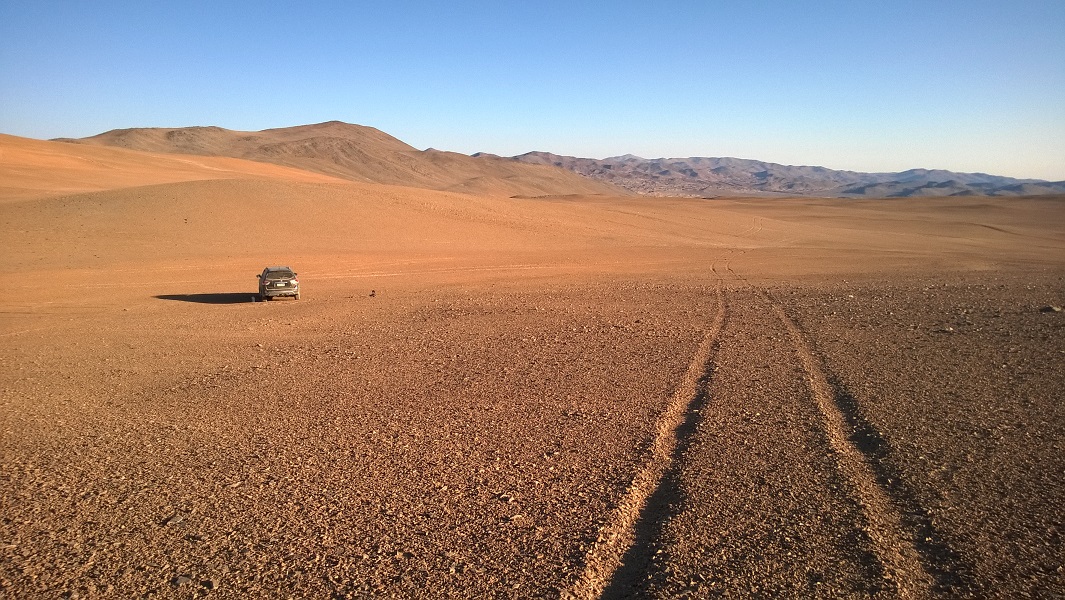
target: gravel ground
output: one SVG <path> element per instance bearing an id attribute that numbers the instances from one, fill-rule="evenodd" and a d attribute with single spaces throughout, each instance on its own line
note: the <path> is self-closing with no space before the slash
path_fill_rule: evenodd
<path id="1" fill-rule="evenodd" d="M 1065 262 L 1059 201 L 906 202 L 487 199 L 377 188 L 202 182 L 0 205 L 0 219 L 11 228 L 12 293 L 0 303 L 0 595 L 13 598 L 480 597 L 953 597 L 1065 597 L 1060 509 L 1065 493 L 1063 429 Z M 304 218 L 282 256 L 305 247 L 302 300 L 250 301 L 264 252 L 250 247 L 261 230 L 226 236 L 261 202 L 302 207 Z"/>
<path id="2" fill-rule="evenodd" d="M 1052 597 L 1062 592 L 1059 500 L 1065 485 L 1060 447 L 1065 420 L 1060 404 L 1063 313 L 1039 310 L 1063 297 L 1060 277 L 1001 279 L 994 283 L 854 283 L 826 289 L 773 288 L 769 294 L 733 280 L 717 299 L 713 287 L 662 283 L 560 283 L 492 290 L 460 288 L 345 298 L 324 308 L 310 302 L 172 303 L 166 321 L 153 309 L 25 335 L 4 369 L 1 589 L 19 597 L 435 596 L 558 597 L 578 580 L 587 554 L 622 501 L 656 436 L 655 427 L 719 308 L 724 316 L 661 479 L 640 510 L 634 544 L 620 549 L 619 568 L 600 584 L 605 597 L 747 596 L 896 597 L 901 593 L 857 487 L 864 484 L 845 471 L 811 391 L 797 346 L 773 306 L 794 318 L 823 364 L 856 453 L 865 459 L 918 556 L 930 596 Z M 151 324 L 168 340 L 140 353 Z"/>
<path id="3" fill-rule="evenodd" d="M 1065 385 L 1065 313 L 1053 310 L 1065 301 L 1065 279 L 1059 272 L 950 277 L 905 282 L 870 282 L 836 287 L 816 293 L 779 293 L 817 344 L 855 431 L 855 440 L 877 467 L 882 483 L 906 518 L 908 528 L 918 540 L 923 560 L 939 587 L 957 595 L 1048 598 L 1065 596 L 1065 552 L 1061 540 L 1061 505 L 1065 491 L 1065 407 L 1061 402 Z"/>
<path id="4" fill-rule="evenodd" d="M 113 348 L 136 347 L 148 325 L 135 316 L 125 323 L 99 323 L 75 340 L 56 330 L 71 348 L 57 357 L 48 339 L 35 353 L 27 343 L 5 382 L 3 469 L 4 546 L 3 589 L 30 596 L 69 592 L 117 596 L 225 594 L 241 595 L 557 595 L 640 457 L 662 405 L 699 338 L 701 289 L 633 285 L 474 295 L 467 290 L 393 298 L 384 293 L 329 307 L 329 315 L 293 316 L 295 302 L 219 305 L 183 303 L 175 309 L 185 316 L 163 324 L 170 347 L 114 358 L 90 342 L 104 334 Z M 162 377 L 132 375 L 121 389 L 107 386 L 117 368 L 143 374 L 191 347 L 220 359 L 209 367 L 196 360 Z M 63 380 L 42 382 L 51 372 L 64 372 Z M 352 315 L 345 323 L 332 321 L 336 312 Z"/>
<path id="5" fill-rule="evenodd" d="M 869 596 L 893 587 L 877 558 L 866 530 L 865 518 L 849 482 L 839 471 L 818 410 L 806 389 L 802 366 L 781 323 L 763 295 L 741 288 L 726 294 L 726 320 L 708 370 L 708 385 L 672 473 L 666 479 L 663 510 L 648 527 L 652 541 L 644 551 L 651 559 L 638 578 L 648 585 L 639 594 L 655 597 L 708 596 L 723 593 L 740 597 L 820 596 L 833 597 Z"/>

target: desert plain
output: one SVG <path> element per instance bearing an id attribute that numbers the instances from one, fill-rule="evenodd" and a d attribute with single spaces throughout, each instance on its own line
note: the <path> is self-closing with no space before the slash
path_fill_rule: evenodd
<path id="1" fill-rule="evenodd" d="M 15 598 L 438 598 L 810 597 L 829 598 L 1061 598 L 1065 593 L 1062 521 L 1065 478 L 1065 198 L 681 199 L 602 195 L 461 193 L 341 180 L 324 174 L 240 159 L 141 152 L 0 136 L 0 213 L 4 291 L 0 304 L 0 596 Z M 255 274 L 278 263 L 298 271 L 303 298 L 257 302 Z"/>

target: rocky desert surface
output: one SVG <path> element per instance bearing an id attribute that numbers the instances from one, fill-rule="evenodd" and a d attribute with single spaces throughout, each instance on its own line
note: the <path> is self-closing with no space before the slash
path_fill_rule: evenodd
<path id="1" fill-rule="evenodd" d="M 854 200 L 650 198 L 600 195 L 476 195 L 345 180 L 262 162 L 27 140 L 0 136 L 0 199 L 5 293 L 0 301 L 0 596 L 14 598 L 626 598 L 1061 598 L 1065 593 L 1062 505 L 1065 495 L 1065 197 Z M 256 273 L 273 264 L 289 264 L 299 273 L 303 299 L 255 302 Z"/>

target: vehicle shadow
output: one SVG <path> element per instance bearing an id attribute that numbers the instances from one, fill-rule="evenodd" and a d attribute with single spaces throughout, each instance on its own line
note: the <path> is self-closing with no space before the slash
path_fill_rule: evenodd
<path id="1" fill-rule="evenodd" d="M 249 292 L 243 292 L 239 293 L 215 293 L 193 294 L 167 294 L 154 296 L 156 299 L 220 305 L 225 304 L 249 303 L 258 301 L 257 294 Z"/>

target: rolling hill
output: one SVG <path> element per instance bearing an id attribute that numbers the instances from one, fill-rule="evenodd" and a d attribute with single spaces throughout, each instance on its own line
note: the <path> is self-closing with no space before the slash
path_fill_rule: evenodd
<path id="1" fill-rule="evenodd" d="M 55 140 L 71 143 L 118 147 L 148 152 L 230 157 L 282 165 L 352 181 L 397 185 L 437 190 L 509 196 L 518 195 L 596 194 L 625 195 L 631 193 L 622 188 L 549 165 L 537 165 L 502 159 L 476 159 L 466 155 L 429 149 L 422 151 L 374 128 L 334 121 L 324 123 L 251 132 L 235 131 L 218 127 L 140 128 L 114 130 L 88 138 Z"/>
<path id="2" fill-rule="evenodd" d="M 226 157 L 208 156 L 191 157 L 157 152 L 147 152 L 118 148 L 58 143 L 0 134 L 0 202 L 153 185 L 205 180 L 264 179 L 304 183 L 334 183 L 343 181 L 334 177 L 294 168 Z"/>
<path id="3" fill-rule="evenodd" d="M 994 196 L 1065 194 L 1065 183 L 932 169 L 914 169 L 892 173 L 870 173 L 831 169 L 819 166 L 792 166 L 755 160 L 723 157 L 702 157 L 646 159 L 630 154 L 602 159 L 582 158 L 537 151 L 507 158 L 487 153 L 468 155 L 431 149 L 419 150 L 375 128 L 336 121 L 316 124 L 249 132 L 207 127 L 118 129 L 87 138 L 55 140 L 87 145 L 110 146 L 145 152 L 238 158 L 290 167 L 345 180 L 485 195 L 524 196 L 581 194 L 622 195 L 633 194 L 668 197 L 793 196 L 870 198 L 893 197 Z"/>

